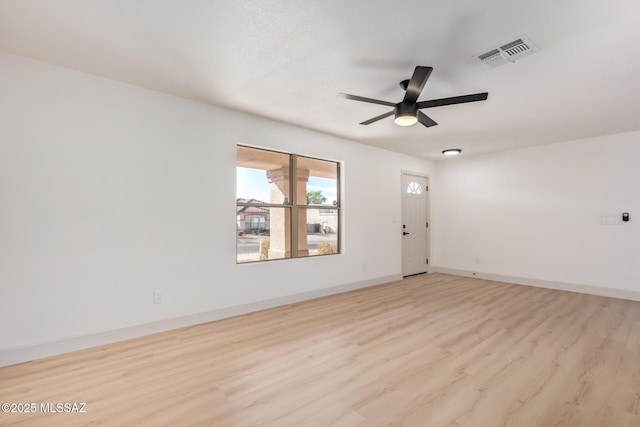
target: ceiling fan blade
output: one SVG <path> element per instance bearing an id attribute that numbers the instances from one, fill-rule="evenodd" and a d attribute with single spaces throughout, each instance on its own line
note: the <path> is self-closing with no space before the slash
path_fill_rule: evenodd
<path id="1" fill-rule="evenodd" d="M 430 67 L 416 66 L 413 75 L 410 80 L 404 97 L 403 102 L 408 103 L 415 103 L 420 95 L 423 89 L 425 84 L 434 68 Z"/>
<path id="2" fill-rule="evenodd" d="M 394 106 L 397 104 L 390 102 L 369 98 L 343 93 L 339 93 L 338 96 L 348 99 L 358 101 L 377 104 L 388 106 Z"/>
<path id="3" fill-rule="evenodd" d="M 368 125 L 375 122 L 387 117 L 388 117 L 394 114 L 394 110 L 388 112 L 375 117 L 360 123 L 362 125 Z"/>
<path id="4" fill-rule="evenodd" d="M 436 122 L 422 112 L 420 110 L 418 113 L 418 121 L 423 125 L 426 127 L 429 127 L 437 125 L 437 122 Z"/>
<path id="5" fill-rule="evenodd" d="M 480 93 L 439 99 L 423 101 L 418 103 L 418 109 L 436 107 L 464 103 L 479 101 L 485 101 L 488 97 L 488 93 L 486 92 L 484 93 Z"/>

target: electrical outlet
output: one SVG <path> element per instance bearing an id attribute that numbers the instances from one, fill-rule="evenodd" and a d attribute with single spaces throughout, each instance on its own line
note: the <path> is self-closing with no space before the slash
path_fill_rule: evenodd
<path id="1" fill-rule="evenodd" d="M 164 291 L 156 289 L 157 290 L 153 290 L 153 304 L 160 304 L 164 302 Z"/>

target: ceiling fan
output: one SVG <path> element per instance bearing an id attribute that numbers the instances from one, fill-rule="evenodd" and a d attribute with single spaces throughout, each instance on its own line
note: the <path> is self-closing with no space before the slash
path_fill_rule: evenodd
<path id="1" fill-rule="evenodd" d="M 368 125 L 395 114 L 395 123 L 401 126 L 409 126 L 419 122 L 426 127 L 434 126 L 438 124 L 420 110 L 422 109 L 478 101 L 485 101 L 488 97 L 488 92 L 422 101 L 417 101 L 433 69 L 432 67 L 416 66 L 413 74 L 410 80 L 404 80 L 399 83 L 402 89 L 406 91 L 404 98 L 401 102 L 395 103 L 343 93 L 338 93 L 341 97 L 352 100 L 377 104 L 394 107 L 394 109 L 390 111 L 360 123 L 362 125 Z"/>

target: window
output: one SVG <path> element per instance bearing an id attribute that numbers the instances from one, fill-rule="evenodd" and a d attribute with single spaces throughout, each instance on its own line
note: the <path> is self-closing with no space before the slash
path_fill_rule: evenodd
<path id="1" fill-rule="evenodd" d="M 418 194 L 418 195 L 422 194 L 422 192 L 420 184 L 414 181 L 412 182 L 410 182 L 407 188 L 407 190 L 406 192 L 410 194 Z"/>
<path id="2" fill-rule="evenodd" d="M 300 155 L 284 153 L 238 145 L 237 150 L 236 184 L 236 262 L 240 263 L 323 255 L 339 253 L 339 216 L 340 211 L 339 182 L 340 170 L 339 163 Z"/>

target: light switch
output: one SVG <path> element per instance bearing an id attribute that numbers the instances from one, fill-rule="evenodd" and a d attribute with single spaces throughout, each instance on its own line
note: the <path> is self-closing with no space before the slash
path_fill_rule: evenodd
<path id="1" fill-rule="evenodd" d="M 601 219 L 601 224 L 604 225 L 615 225 L 622 224 L 622 217 L 619 215 L 610 215 L 608 216 L 602 216 Z"/>

